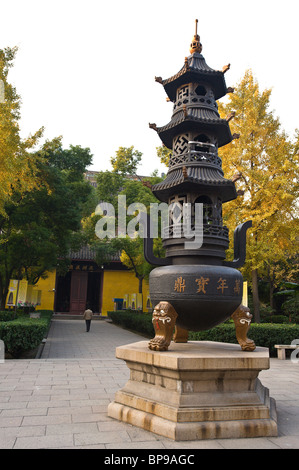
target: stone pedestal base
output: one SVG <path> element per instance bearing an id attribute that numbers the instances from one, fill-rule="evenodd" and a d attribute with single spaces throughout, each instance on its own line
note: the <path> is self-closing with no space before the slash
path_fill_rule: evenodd
<path id="1" fill-rule="evenodd" d="M 258 379 L 258 375 L 261 370 L 269 368 L 269 358 L 268 349 L 259 347 L 253 352 L 243 352 L 239 345 L 224 343 L 206 342 L 171 343 L 169 350 L 164 352 L 152 351 L 148 349 L 148 341 L 143 341 L 116 348 L 116 357 L 125 360 L 130 370 L 130 379 L 122 390 L 118 391 L 115 396 L 115 401 L 108 406 L 108 416 L 136 426 L 168 438 L 181 441 L 188 440 L 277 436 L 275 401 L 269 397 L 268 389 L 264 387 Z"/>

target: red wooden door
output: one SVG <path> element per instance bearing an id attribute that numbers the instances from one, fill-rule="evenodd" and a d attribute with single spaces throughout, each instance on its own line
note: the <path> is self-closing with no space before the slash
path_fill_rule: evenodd
<path id="1" fill-rule="evenodd" d="M 87 272 L 77 271 L 73 271 L 72 274 L 71 284 L 70 301 L 70 314 L 83 314 L 86 307 L 87 288 L 88 274 Z"/>

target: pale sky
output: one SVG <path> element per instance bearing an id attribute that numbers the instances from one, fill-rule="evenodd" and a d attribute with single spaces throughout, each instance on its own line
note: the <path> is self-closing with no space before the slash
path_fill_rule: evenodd
<path id="1" fill-rule="evenodd" d="M 161 142 L 156 132 L 148 127 L 149 122 L 162 126 L 171 121 L 172 103 L 167 103 L 163 87 L 153 79 L 156 75 L 165 79 L 177 73 L 184 63 L 184 58 L 189 55 L 189 46 L 194 33 L 196 17 L 204 56 L 208 65 L 217 71 L 230 62 L 231 68 L 225 75 L 227 86 L 235 86 L 243 76 L 246 69 L 251 68 L 262 89 L 272 88 L 271 108 L 280 119 L 283 129 L 292 137 L 298 127 L 299 81 L 298 34 L 299 0 L 253 0 L 246 2 L 238 0 L 181 1 L 175 0 L 115 0 L 111 1 L 93 0 L 0 0 L 0 48 L 18 46 L 19 50 L 14 66 L 9 75 L 9 81 L 15 85 L 22 99 L 21 135 L 25 137 L 44 126 L 47 140 L 62 135 L 65 149 L 71 144 L 90 148 L 94 158 L 90 169 L 97 170 L 111 169 L 110 158 L 120 146 L 128 147 L 132 145 L 144 154 L 138 173 L 146 176 L 156 169 L 166 171 L 156 155 L 156 148 Z"/>

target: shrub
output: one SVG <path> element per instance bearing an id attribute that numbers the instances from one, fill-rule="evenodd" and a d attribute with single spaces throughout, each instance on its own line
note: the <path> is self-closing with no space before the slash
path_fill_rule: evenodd
<path id="1" fill-rule="evenodd" d="M 5 311 L 0 311 L 0 322 L 6 322 L 11 321 L 15 319 L 15 312 L 13 310 L 7 311 L 7 310 Z"/>
<path id="2" fill-rule="evenodd" d="M 15 358 L 19 357 L 24 351 L 28 351 L 36 348 L 41 342 L 48 330 L 51 318 L 51 314 L 47 313 L 45 314 L 41 313 L 41 319 L 30 319 L 28 315 L 21 316 L 12 321 L 0 321 L 0 339 L 3 340 L 5 347 L 5 351 Z"/>
<path id="3" fill-rule="evenodd" d="M 290 344 L 295 339 L 299 338 L 299 325 L 295 324 L 258 323 L 252 323 L 248 333 L 248 337 L 253 340 L 257 346 L 268 348 L 270 355 L 276 357 L 277 353 L 274 344 Z M 152 318 L 151 314 L 137 313 L 133 313 L 125 311 L 117 311 L 115 312 L 108 312 L 108 315 L 114 323 L 131 330 L 144 334 L 149 337 L 154 337 L 155 333 L 152 323 Z M 234 322 L 225 322 L 209 330 L 196 332 L 189 331 L 189 341 L 211 341 L 232 343 L 237 344 Z"/>
<path id="4" fill-rule="evenodd" d="M 299 325 L 293 324 L 284 324 L 264 323 L 262 324 L 252 323 L 248 333 L 248 337 L 253 340 L 257 346 L 265 347 L 269 348 L 270 356 L 276 356 L 276 350 L 274 347 L 275 344 L 290 344 L 295 339 L 299 338 Z M 189 332 L 189 340 L 204 340 L 233 343 L 237 343 L 234 324 L 221 324 L 210 330 L 198 332 Z"/>
<path id="5" fill-rule="evenodd" d="M 289 323 L 289 318 L 285 315 L 280 315 L 276 314 L 278 315 L 271 315 L 270 319 L 270 323 L 278 323 L 280 324 Z"/>
<path id="6" fill-rule="evenodd" d="M 152 323 L 152 318 L 151 314 L 144 313 L 140 312 L 141 313 L 136 313 L 129 311 L 113 311 L 107 312 L 108 316 L 114 323 L 119 325 L 127 329 L 132 330 L 150 337 L 153 337 L 155 334 L 154 329 Z"/>
<path id="7" fill-rule="evenodd" d="M 298 323 L 299 323 L 299 296 L 298 294 L 296 298 L 292 298 L 284 302 L 282 306 L 282 310 L 284 314 L 289 316 L 292 320 L 293 322 Z"/>

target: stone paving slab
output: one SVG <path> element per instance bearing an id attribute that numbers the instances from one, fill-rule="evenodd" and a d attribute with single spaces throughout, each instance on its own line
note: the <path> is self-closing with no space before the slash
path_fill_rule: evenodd
<path id="1" fill-rule="evenodd" d="M 138 449 L 169 450 L 186 449 L 299 449 L 299 364 L 271 358 L 271 368 L 259 374 L 263 384 L 270 389 L 270 394 L 276 401 L 278 416 L 279 437 L 244 439 L 226 439 L 180 442 L 173 441 L 108 417 L 107 412 L 107 404 L 114 399 L 115 392 L 124 386 L 129 377 L 129 371 L 124 362 L 115 358 L 115 350 L 117 346 L 144 340 L 144 337 L 122 329 L 104 320 L 93 320 L 90 332 L 86 333 L 84 323 L 77 320 L 54 319 L 48 337 L 41 359 L 7 360 L 0 366 L 0 449 Z"/>

